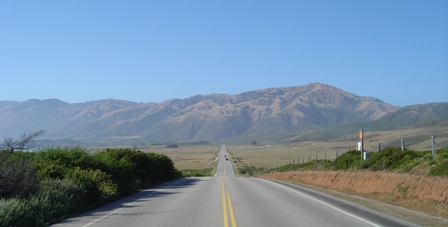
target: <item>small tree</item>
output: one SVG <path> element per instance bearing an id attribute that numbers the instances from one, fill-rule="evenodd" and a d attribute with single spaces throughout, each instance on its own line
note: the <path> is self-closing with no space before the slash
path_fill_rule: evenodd
<path id="1" fill-rule="evenodd" d="M 10 155 L 16 150 L 25 150 L 30 149 L 34 147 L 34 139 L 45 133 L 45 131 L 44 130 L 40 130 L 29 134 L 22 134 L 19 139 L 15 139 L 10 137 L 8 138 L 4 138 L 4 140 L 2 144 L 0 144 L 0 148 L 3 150 L 6 150 L 5 156 L 1 158 L 0 162 L 0 166 L 3 164 L 8 157 Z"/>
<path id="2" fill-rule="evenodd" d="M 3 157 L 0 157 L 0 197 L 9 198 L 16 196 L 25 196 L 35 189 L 37 185 L 37 171 L 30 159 L 26 157 L 26 152 L 15 153 L 18 150 L 26 150 L 34 147 L 34 139 L 45 132 L 42 130 L 27 134 L 22 134 L 19 139 L 7 138 L 0 144 L 0 153 Z M 18 155 L 11 156 L 13 153 Z M 9 155 L 13 158 L 8 159 Z"/>
<path id="3" fill-rule="evenodd" d="M 256 146 L 257 142 L 256 141 L 252 141 L 251 144 L 252 146 Z"/>

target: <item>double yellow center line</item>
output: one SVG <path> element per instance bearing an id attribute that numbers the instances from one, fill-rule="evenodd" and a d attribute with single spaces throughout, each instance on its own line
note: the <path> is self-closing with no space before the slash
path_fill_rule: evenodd
<path id="1" fill-rule="evenodd" d="M 229 193 L 225 191 L 225 179 L 226 178 L 222 177 L 222 203 L 223 211 L 224 227 L 229 227 L 228 212 L 228 211 L 229 211 L 232 227 L 237 227 L 234 214 L 232 205 Z M 227 203 L 229 207 L 229 208 L 227 212 Z"/>

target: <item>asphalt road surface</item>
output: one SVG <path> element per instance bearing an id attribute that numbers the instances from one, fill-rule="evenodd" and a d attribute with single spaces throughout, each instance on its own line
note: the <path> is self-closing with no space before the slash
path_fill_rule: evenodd
<path id="1" fill-rule="evenodd" d="M 178 179 L 141 192 L 98 209 L 80 215 L 53 226 L 77 226 L 81 227 L 93 226 L 98 227 L 149 226 L 206 226 L 217 227 L 238 226 L 242 227 L 263 226 L 272 227 L 295 226 L 357 226 L 419 226 L 380 212 L 315 191 L 286 183 L 255 178 L 246 178 L 236 177 L 233 171 L 232 160 L 228 156 L 226 146 L 221 146 L 219 162 L 215 176 L 210 177 Z"/>

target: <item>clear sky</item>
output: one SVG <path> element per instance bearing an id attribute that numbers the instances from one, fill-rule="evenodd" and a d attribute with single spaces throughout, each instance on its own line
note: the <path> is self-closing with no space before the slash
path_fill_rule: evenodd
<path id="1" fill-rule="evenodd" d="M 160 102 L 173 98 L 186 98 L 199 94 L 224 93 L 234 95 L 242 92 L 273 87 L 300 86 L 315 82 L 325 83 L 357 95 L 374 97 L 397 106 L 448 101 L 448 0 L 355 0 L 347 1 L 343 0 L 243 1 L 183 0 L 143 1 L 139 0 L 43 1 L 0 1 L 0 100 L 22 101 L 33 98 L 40 99 L 56 98 L 71 103 L 90 101 L 110 98 L 127 100 L 135 102 Z"/>

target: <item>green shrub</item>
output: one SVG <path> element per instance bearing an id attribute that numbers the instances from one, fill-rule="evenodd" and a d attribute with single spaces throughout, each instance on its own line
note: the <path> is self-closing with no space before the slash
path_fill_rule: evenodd
<path id="1" fill-rule="evenodd" d="M 85 148 L 80 147 L 64 148 L 58 147 L 56 148 L 48 148 L 42 151 L 36 153 L 37 162 L 45 164 L 49 163 L 53 163 L 65 167 L 79 167 L 85 169 L 94 168 L 95 164 L 93 160 L 91 155 L 87 152 Z"/>
<path id="2" fill-rule="evenodd" d="M 37 169 L 33 163 L 33 158 L 31 157 L 25 152 L 18 151 L 11 154 L 3 163 L 0 167 L 0 198 L 10 198 L 18 196 L 23 197 L 27 196 L 34 191 L 38 184 Z"/>
<path id="3" fill-rule="evenodd" d="M 257 168 L 253 166 L 241 166 L 241 167 L 237 169 L 238 173 L 242 175 L 245 175 L 254 176 L 258 174 L 263 172 L 266 169 L 262 168 Z"/>
<path id="4" fill-rule="evenodd" d="M 181 176 L 180 172 L 175 169 L 171 159 L 164 155 L 149 153 L 127 149 L 107 149 L 92 156 L 81 147 L 74 148 L 51 148 L 37 152 L 16 152 L 10 155 L 0 170 L 0 197 L 3 191 L 9 193 L 7 197 L 20 196 L 8 199 L 0 199 L 0 226 L 46 226 L 78 213 L 97 207 L 118 198 L 129 195 L 139 190 L 157 183 L 167 181 Z M 11 195 L 10 191 L 21 192 Z M 30 188 L 25 183 L 31 184 Z M 5 184 L 9 182 L 14 184 Z"/>
<path id="5" fill-rule="evenodd" d="M 49 178 L 58 179 L 63 179 L 68 172 L 73 168 L 78 167 L 82 169 L 97 169 L 98 164 L 94 162 L 93 157 L 85 149 L 80 147 L 68 148 L 49 148 L 43 151 L 35 152 L 35 162 L 39 169 L 39 173 L 38 174 L 41 179 Z"/>
<path id="6" fill-rule="evenodd" d="M 361 156 L 360 151 L 354 150 L 350 150 L 352 151 L 349 151 L 335 159 L 334 164 L 335 169 L 339 170 L 343 170 L 356 167 L 357 166 L 361 163 L 362 159 Z"/>
<path id="7" fill-rule="evenodd" d="M 448 176 L 448 159 L 446 159 L 440 162 L 435 166 L 431 168 L 430 173 L 431 175 L 444 176 Z"/>
<path id="8" fill-rule="evenodd" d="M 192 169 L 186 169 L 181 171 L 182 176 L 185 177 L 200 177 L 213 176 L 213 175 L 215 172 L 216 171 L 212 168 L 206 168 L 202 170 Z"/>
<path id="9" fill-rule="evenodd" d="M 84 211 L 89 208 L 84 202 L 83 194 L 80 187 L 71 180 L 66 179 L 64 180 L 45 180 L 40 183 L 37 192 L 28 198 L 16 198 L 0 200 L 0 222 L 0 226 L 47 226 L 50 224 L 58 222 L 71 215 Z"/>
<path id="10" fill-rule="evenodd" d="M 72 179 L 65 179 L 61 180 L 57 179 L 47 179 L 40 182 L 38 192 L 33 197 L 41 198 L 48 201 L 46 205 L 51 214 L 51 218 L 48 218 L 47 222 L 54 223 L 59 221 L 71 215 L 76 214 L 89 209 L 93 208 L 93 206 L 87 202 L 85 193 L 82 187 L 78 184 Z"/>
<path id="11" fill-rule="evenodd" d="M 132 194 L 139 190 L 146 188 L 159 183 L 181 177 L 181 173 L 174 168 L 174 165 L 171 159 L 165 155 L 144 152 L 127 149 L 107 149 L 103 152 L 101 152 L 94 155 L 95 162 L 98 163 L 98 167 L 111 176 L 111 178 L 117 185 L 119 194 L 124 196 Z"/>
<path id="12" fill-rule="evenodd" d="M 316 163 L 316 160 L 311 160 L 311 161 L 304 163 L 298 165 L 298 168 L 304 170 L 311 170 L 315 167 Z"/>
<path id="13" fill-rule="evenodd" d="M 25 199 L 21 198 L 12 198 L 8 199 L 0 199 L 0 226 L 44 226 L 39 224 L 40 222 L 36 216 L 36 214 L 31 212 L 31 208 L 29 203 Z"/>
<path id="14" fill-rule="evenodd" d="M 112 198 L 117 195 L 117 185 L 110 180 L 110 176 L 98 169 L 96 170 L 84 170 L 77 167 L 68 173 L 66 177 L 74 180 L 77 184 L 81 186 L 84 191 L 87 202 L 99 206 L 111 201 Z"/>

